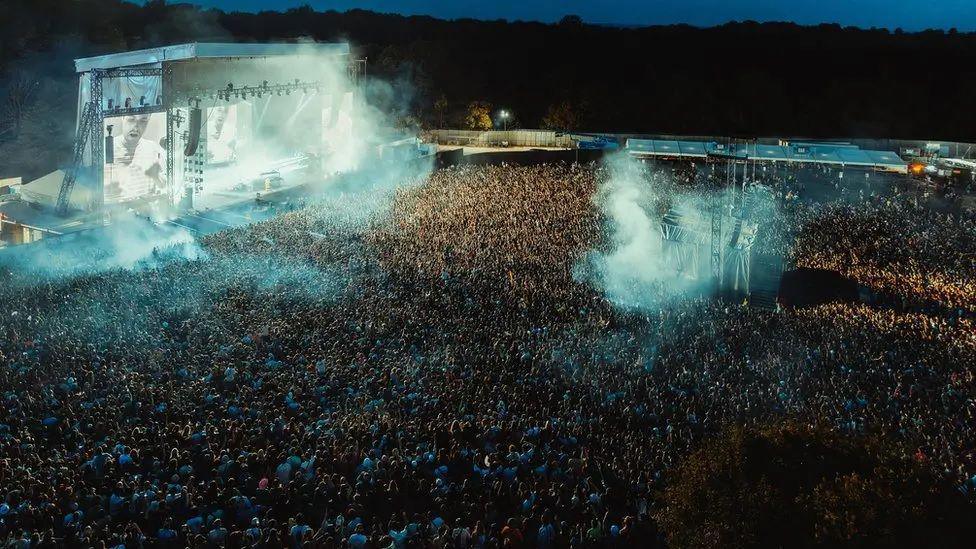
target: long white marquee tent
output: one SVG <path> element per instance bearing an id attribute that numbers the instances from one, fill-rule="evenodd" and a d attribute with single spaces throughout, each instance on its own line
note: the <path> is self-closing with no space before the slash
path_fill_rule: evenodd
<path id="1" fill-rule="evenodd" d="M 645 139 L 627 139 L 626 149 L 633 157 L 660 157 L 698 159 L 704 159 L 709 157 L 730 159 L 742 161 L 755 161 L 821 164 L 870 168 L 897 173 L 908 173 L 908 163 L 899 157 L 896 153 L 888 151 L 864 150 L 854 145 L 829 143 L 808 143 L 800 142 L 783 145 L 766 145 L 753 143 L 730 145 L 716 142 Z"/>

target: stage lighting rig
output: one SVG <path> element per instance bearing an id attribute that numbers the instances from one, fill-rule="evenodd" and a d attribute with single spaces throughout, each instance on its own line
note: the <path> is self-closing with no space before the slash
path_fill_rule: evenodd
<path id="1" fill-rule="evenodd" d="M 181 92 L 178 101 L 199 101 L 199 98 L 209 96 L 211 100 L 223 100 L 229 102 L 232 95 L 235 99 L 246 100 L 250 97 L 264 98 L 273 96 L 290 95 L 292 91 L 301 91 L 306 95 L 313 93 L 321 93 L 324 87 L 319 81 L 303 81 L 299 78 L 282 84 L 273 84 L 266 80 L 254 86 L 236 86 L 232 83 L 228 83 L 224 88 L 198 88 Z M 161 99 L 157 97 L 157 103 L 161 105 Z M 149 106 L 143 102 L 142 106 Z"/>

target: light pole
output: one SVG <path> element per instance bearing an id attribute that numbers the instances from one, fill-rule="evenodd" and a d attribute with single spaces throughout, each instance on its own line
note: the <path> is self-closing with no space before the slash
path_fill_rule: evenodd
<path id="1" fill-rule="evenodd" d="M 507 131 L 507 125 L 510 114 L 507 110 L 502 110 L 500 113 L 500 118 L 502 119 L 503 123 L 503 129 Z"/>

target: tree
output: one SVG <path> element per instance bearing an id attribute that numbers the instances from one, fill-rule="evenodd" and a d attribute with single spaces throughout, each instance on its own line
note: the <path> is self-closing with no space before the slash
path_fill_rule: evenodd
<path id="1" fill-rule="evenodd" d="M 54 170 L 69 156 L 73 142 L 75 121 L 73 113 L 65 113 L 65 98 L 76 92 L 77 86 L 74 81 L 55 78 L 39 78 L 35 69 L 19 69 L 10 73 L 12 77 L 0 91 L 0 156 L 4 175 L 19 176 L 27 181 Z"/>
<path id="2" fill-rule="evenodd" d="M 572 14 L 566 15 L 559 20 L 559 26 L 569 28 L 578 28 L 582 27 L 584 23 L 582 18 L 579 15 Z"/>
<path id="3" fill-rule="evenodd" d="M 890 546 L 956 546 L 973 533 L 971 522 L 963 519 L 969 512 L 968 506 L 958 492 L 940 482 L 934 474 L 880 439 L 842 434 L 834 430 L 789 422 L 761 428 L 734 428 L 707 442 L 677 469 L 664 492 L 657 519 L 671 547 L 707 547 Z"/>
<path id="4" fill-rule="evenodd" d="M 449 106 L 446 96 L 442 94 L 434 103 L 433 110 L 438 129 L 439 128 L 446 128 L 446 116 Z"/>
<path id="5" fill-rule="evenodd" d="M 580 114 L 569 100 L 566 100 L 549 106 L 547 113 L 542 120 L 542 127 L 546 129 L 557 130 L 575 130 L 579 129 L 580 123 Z"/>
<path id="6" fill-rule="evenodd" d="M 491 112 L 492 108 L 491 104 L 483 101 L 475 101 L 470 103 L 467 110 L 467 114 L 465 118 L 465 124 L 468 129 L 475 130 L 490 130 L 493 126 L 491 116 Z"/>
<path id="7" fill-rule="evenodd" d="M 15 138 L 21 131 L 24 121 L 32 115 L 36 109 L 39 86 L 39 80 L 32 75 L 19 71 L 9 79 L 0 108 L 0 115 L 9 126 L 12 134 Z"/>
<path id="8" fill-rule="evenodd" d="M 411 114 L 408 113 L 398 116 L 394 120 L 394 128 L 399 131 L 405 133 L 418 133 L 420 130 L 422 125 L 417 117 Z"/>

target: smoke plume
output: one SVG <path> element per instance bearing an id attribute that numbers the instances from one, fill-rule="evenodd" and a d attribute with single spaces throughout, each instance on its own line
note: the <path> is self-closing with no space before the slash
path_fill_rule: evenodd
<path id="1" fill-rule="evenodd" d="M 614 304 L 625 309 L 655 309 L 673 300 L 686 298 L 703 288 L 703 282 L 678 267 L 667 251 L 661 228 L 662 217 L 669 207 L 677 205 L 692 215 L 701 215 L 699 197 L 681 191 L 671 175 L 648 168 L 624 153 L 606 158 L 604 168 L 607 172 L 593 200 L 603 217 L 606 239 L 603 249 L 591 252 L 582 265 L 577 265 L 577 275 L 588 279 Z"/>

